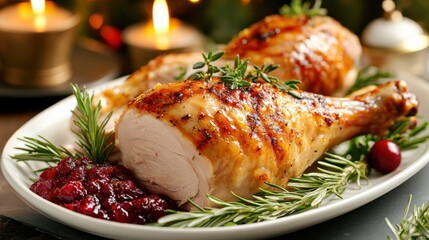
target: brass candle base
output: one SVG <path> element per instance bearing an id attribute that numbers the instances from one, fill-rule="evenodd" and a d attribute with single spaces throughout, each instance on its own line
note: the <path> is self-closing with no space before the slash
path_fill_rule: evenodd
<path id="1" fill-rule="evenodd" d="M 34 68 L 32 69 L 28 68 L 24 69 L 20 68 L 16 68 L 9 66 L 3 66 L 2 71 L 2 77 L 3 81 L 9 84 L 17 86 L 28 87 L 50 87 L 61 84 L 69 80 L 72 75 L 72 71 L 71 64 L 68 60 L 67 62 L 61 65 L 55 67 L 39 69 L 40 68 Z"/>
<path id="2" fill-rule="evenodd" d="M 28 31 L 14 31 L 10 29 L 0 29 L 0 49 L 1 71 L 1 77 L 4 82 L 11 85 L 22 87 L 31 87 L 35 88 L 52 87 L 63 83 L 69 80 L 72 75 L 71 62 L 70 64 L 71 53 L 75 40 L 75 33 L 79 20 L 78 16 L 74 16 L 60 29 L 42 32 Z"/>

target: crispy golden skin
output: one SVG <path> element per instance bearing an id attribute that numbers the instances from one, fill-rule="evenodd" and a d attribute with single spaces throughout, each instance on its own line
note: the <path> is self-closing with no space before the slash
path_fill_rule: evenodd
<path id="1" fill-rule="evenodd" d="M 282 80 L 297 79 L 303 81 L 299 86 L 302 90 L 325 95 L 342 95 L 355 80 L 356 76 L 356 69 L 362 50 L 358 37 L 329 16 L 319 16 L 315 17 L 301 16 L 288 17 L 279 15 L 271 15 L 240 32 L 226 47 L 226 56 L 232 58 L 238 55 L 242 58 L 249 58 L 252 64 L 260 66 L 269 63 L 275 63 L 281 67 L 272 74 Z"/>
<path id="2" fill-rule="evenodd" d="M 210 83 L 203 81 L 186 81 L 160 85 L 136 98 L 128 104 L 116 127 L 117 143 L 122 153 L 122 161 L 147 188 L 157 193 L 165 194 L 182 204 L 190 198 L 202 205 L 208 205 L 205 194 L 211 194 L 225 200 L 232 200 L 231 191 L 248 198 L 267 182 L 285 186 L 289 178 L 299 176 L 328 149 L 352 137 L 367 133 L 381 133 L 391 126 L 394 121 L 402 116 L 415 114 L 418 103 L 416 97 L 407 91 L 405 83 L 401 81 L 391 82 L 378 87 L 368 88 L 348 98 L 335 98 L 301 91 L 302 99 L 298 99 L 268 84 L 253 83 L 248 89 L 231 90 L 219 81 L 215 80 Z"/>

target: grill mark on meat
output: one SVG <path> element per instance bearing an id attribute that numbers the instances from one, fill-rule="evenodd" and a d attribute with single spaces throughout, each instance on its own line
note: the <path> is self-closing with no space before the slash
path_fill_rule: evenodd
<path id="1" fill-rule="evenodd" d="M 252 88 L 250 91 L 250 96 L 251 96 L 249 100 L 252 107 L 253 118 L 258 120 L 259 124 L 260 132 L 263 136 L 259 139 L 264 139 L 269 142 L 274 153 L 276 157 L 277 163 L 280 164 L 284 158 L 285 153 L 282 147 L 279 145 L 277 137 L 282 135 L 284 133 L 280 127 L 275 127 L 278 122 L 280 126 L 283 121 L 281 117 L 279 118 L 272 114 L 279 111 L 279 107 L 277 103 L 275 95 L 271 92 L 267 91 L 262 88 Z M 254 130 L 257 126 L 252 126 Z M 272 104 L 265 104 L 269 102 Z"/>

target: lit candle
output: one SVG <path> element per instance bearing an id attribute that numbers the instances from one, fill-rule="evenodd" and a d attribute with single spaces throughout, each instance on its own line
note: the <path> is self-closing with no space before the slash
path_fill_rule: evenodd
<path id="1" fill-rule="evenodd" d="M 0 29 L 12 31 L 38 32 L 62 30 L 76 24 L 76 16 L 69 11 L 59 7 L 52 2 L 46 2 L 43 0 L 31 0 L 31 2 L 23 2 L 6 7 L 0 10 Z"/>
<path id="2" fill-rule="evenodd" d="M 31 2 L 24 2 L 8 6 L 0 10 L 0 53 L 2 61 L 2 77 L 5 82 L 18 86 L 37 87 L 53 86 L 65 82 L 70 79 L 72 73 L 71 69 L 70 60 L 71 49 L 74 43 L 74 39 L 76 27 L 79 22 L 79 17 L 71 12 L 59 7 L 51 2 L 45 2 L 45 0 L 31 0 Z"/>
<path id="3" fill-rule="evenodd" d="M 173 19 L 169 17 L 168 7 L 165 0 L 155 0 L 152 13 L 153 17 L 151 21 L 139 23 L 131 26 L 124 30 L 123 37 L 124 42 L 128 45 L 129 52 L 132 68 L 136 69 L 145 64 L 152 59 L 159 55 L 174 52 L 200 50 L 202 47 L 204 40 L 201 34 L 194 28 L 177 19 Z"/>

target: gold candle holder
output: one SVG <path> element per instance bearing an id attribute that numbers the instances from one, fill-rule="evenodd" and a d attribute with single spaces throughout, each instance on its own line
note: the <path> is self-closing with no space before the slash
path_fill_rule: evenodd
<path id="1" fill-rule="evenodd" d="M 152 22 L 138 23 L 129 27 L 124 31 L 123 36 L 124 43 L 126 44 L 132 70 L 136 70 L 147 63 L 151 60 L 160 55 L 177 52 L 186 52 L 199 50 L 203 49 L 204 39 L 202 35 L 194 28 L 176 19 L 170 19 L 171 30 L 164 36 L 157 36 L 153 28 Z"/>
<path id="2" fill-rule="evenodd" d="M 71 60 L 71 53 L 75 40 L 75 34 L 79 21 L 79 17 L 66 10 L 60 8 L 50 3 L 47 7 L 47 11 L 41 15 L 34 15 L 32 11 L 29 3 L 19 3 L 0 10 L 0 50 L 1 70 L 2 80 L 9 84 L 22 87 L 32 87 L 36 88 L 47 87 L 52 87 L 68 81 L 72 77 Z M 30 13 L 24 14 L 29 11 Z"/>

